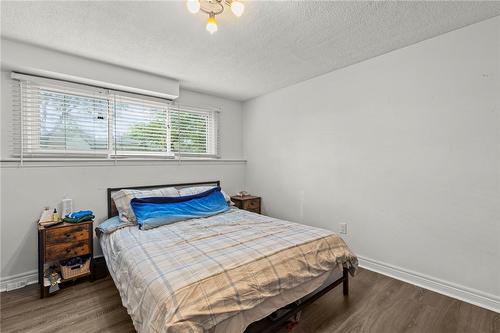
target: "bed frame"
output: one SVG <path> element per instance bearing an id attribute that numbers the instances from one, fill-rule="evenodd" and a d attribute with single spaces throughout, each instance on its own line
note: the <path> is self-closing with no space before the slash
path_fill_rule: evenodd
<path id="1" fill-rule="evenodd" d="M 277 331 L 287 322 L 293 318 L 308 305 L 312 303 L 322 296 L 341 284 L 343 287 L 343 295 L 347 296 L 349 292 L 349 283 L 348 270 L 343 268 L 342 276 L 328 285 L 324 286 L 305 296 L 299 300 L 288 305 L 282 308 L 278 317 L 269 318 L 270 316 L 249 325 L 244 333 L 268 333 Z M 108 218 L 118 215 L 116 207 L 111 197 L 113 193 L 122 189 L 132 189 L 141 190 L 154 189 L 166 187 L 174 187 L 179 188 L 195 186 L 220 186 L 220 181 L 213 181 L 186 183 L 182 183 L 159 185 L 133 186 L 127 186 L 111 188 L 107 188 L 107 200 Z"/>

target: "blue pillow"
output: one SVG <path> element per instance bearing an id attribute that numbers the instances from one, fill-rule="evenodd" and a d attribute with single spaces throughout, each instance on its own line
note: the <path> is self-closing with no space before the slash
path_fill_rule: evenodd
<path id="1" fill-rule="evenodd" d="M 101 232 L 105 234 L 109 234 L 121 228 L 126 227 L 132 226 L 134 225 L 130 223 L 126 223 L 122 222 L 118 216 L 115 216 L 111 218 L 106 220 L 99 225 L 98 225 L 97 229 Z"/>
<path id="2" fill-rule="evenodd" d="M 220 187 L 216 187 L 195 195 L 179 197 L 159 197 L 135 198 L 131 200 L 131 206 L 141 229 L 148 229 L 188 219 L 194 218 L 207 217 L 227 211 L 229 207 L 222 193 Z"/>

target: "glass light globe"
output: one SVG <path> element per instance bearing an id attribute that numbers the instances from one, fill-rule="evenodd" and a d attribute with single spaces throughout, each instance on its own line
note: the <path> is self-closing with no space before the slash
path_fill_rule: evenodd
<path id="1" fill-rule="evenodd" d="M 211 34 L 215 33 L 218 29 L 217 23 L 215 17 L 213 16 L 209 16 L 206 27 L 207 31 L 211 33 Z"/>
<path id="2" fill-rule="evenodd" d="M 235 16 L 240 17 L 241 17 L 244 11 L 244 5 L 242 2 L 235 0 L 233 0 L 231 3 L 231 10 Z"/>
<path id="3" fill-rule="evenodd" d="M 187 3 L 186 3 L 188 11 L 193 14 L 194 14 L 198 13 L 200 9 L 200 5 L 199 0 L 187 0 Z"/>

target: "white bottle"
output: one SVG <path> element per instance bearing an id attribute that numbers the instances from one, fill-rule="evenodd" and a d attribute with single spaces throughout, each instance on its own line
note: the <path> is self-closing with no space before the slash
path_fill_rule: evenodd
<path id="1" fill-rule="evenodd" d="M 64 218 L 64 217 L 72 212 L 72 199 L 67 198 L 63 198 L 61 202 L 61 208 L 60 213 L 61 211 L 61 217 Z"/>

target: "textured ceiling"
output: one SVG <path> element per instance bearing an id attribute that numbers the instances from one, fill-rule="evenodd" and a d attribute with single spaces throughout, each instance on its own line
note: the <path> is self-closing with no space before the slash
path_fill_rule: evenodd
<path id="1" fill-rule="evenodd" d="M 292 2 L 246 1 L 246 13 L 239 19 L 227 11 L 219 20 L 219 31 L 211 36 L 204 28 L 206 16 L 201 14 L 193 15 L 187 12 L 184 2 L 149 1 L 29 2 L 1 2 L 1 36 L 36 44 L 86 57 L 179 79 L 182 87 L 240 100 L 244 100 L 379 55 L 500 14 L 500 2 L 330 2 L 296 1 Z"/>

